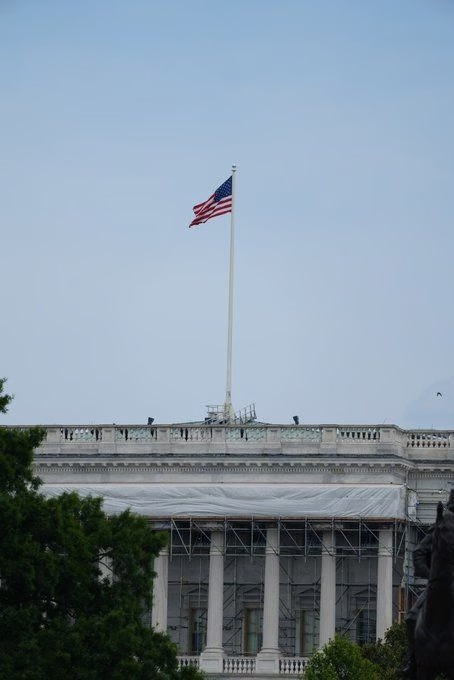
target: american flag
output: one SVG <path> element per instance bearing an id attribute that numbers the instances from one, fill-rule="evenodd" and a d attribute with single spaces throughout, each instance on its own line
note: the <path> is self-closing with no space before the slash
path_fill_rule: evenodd
<path id="1" fill-rule="evenodd" d="M 195 217 L 188 227 L 191 227 L 203 223 L 210 219 L 220 215 L 228 213 L 232 211 L 232 177 L 229 177 L 207 200 L 202 203 L 195 205 L 193 209 Z"/>

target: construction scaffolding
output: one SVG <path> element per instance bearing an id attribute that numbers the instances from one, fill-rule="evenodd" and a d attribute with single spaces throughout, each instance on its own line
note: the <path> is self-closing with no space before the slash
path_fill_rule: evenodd
<path id="1" fill-rule="evenodd" d="M 268 527 L 277 528 L 279 533 L 280 595 L 279 645 L 283 653 L 290 656 L 305 656 L 317 649 L 320 612 L 321 552 L 336 555 L 336 630 L 361 643 L 374 640 L 376 627 L 377 569 L 380 530 L 392 530 L 393 588 L 394 619 L 401 620 L 421 588 L 414 578 L 411 555 L 413 547 L 426 528 L 412 520 L 327 519 L 273 518 L 266 520 L 252 518 L 236 519 L 195 519 L 187 518 L 159 522 L 159 528 L 168 530 L 169 537 L 169 633 L 183 654 L 199 654 L 205 644 L 211 531 L 223 531 L 225 551 L 224 572 L 224 650 L 229 655 L 254 655 L 260 650 L 263 601 L 266 534 Z"/>

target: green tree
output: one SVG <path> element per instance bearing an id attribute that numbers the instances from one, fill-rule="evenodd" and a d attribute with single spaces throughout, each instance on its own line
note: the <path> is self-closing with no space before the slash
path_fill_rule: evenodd
<path id="1" fill-rule="evenodd" d="M 352 642 L 347 638 L 343 636 L 337 636 L 330 641 L 318 652 L 312 656 L 304 673 L 304 680 L 366 680 L 382 680 L 378 667 L 362 656 L 359 646 Z"/>
<path id="2" fill-rule="evenodd" d="M 407 649 L 407 638 L 405 621 L 399 623 L 395 622 L 386 632 L 383 640 L 378 640 L 377 642 L 365 644 L 359 648 L 364 658 L 372 662 L 380 668 L 380 676 L 381 680 L 397 680 L 401 677 L 398 670 L 403 666 L 405 660 Z M 437 676 L 436 680 L 443 680 L 444 676 Z"/>
<path id="3" fill-rule="evenodd" d="M 399 623 L 396 622 L 386 631 L 384 640 L 378 640 L 377 642 L 364 644 L 360 649 L 363 657 L 380 667 L 382 680 L 395 680 L 399 677 L 398 670 L 402 667 L 405 658 L 407 645 L 406 634 L 406 626 L 405 622 Z"/>
<path id="4" fill-rule="evenodd" d="M 82 498 L 73 492 L 49 499 L 39 492 L 40 480 L 32 473 L 33 450 L 42 440 L 44 433 L 40 428 L 23 429 L 0 427 L 0 678 L 27 680 L 59 680 L 65 677 L 75 680 L 115 679 L 142 680 L 178 680 L 202 677 L 195 669 L 178 669 L 176 649 L 167 636 L 144 625 L 144 614 L 151 605 L 153 560 L 166 540 L 165 535 L 151 530 L 146 520 L 127 511 L 110 518 L 103 512 L 101 498 Z M 0 412 L 5 412 L 12 398 L 3 393 L 4 380 L 0 380 Z"/>

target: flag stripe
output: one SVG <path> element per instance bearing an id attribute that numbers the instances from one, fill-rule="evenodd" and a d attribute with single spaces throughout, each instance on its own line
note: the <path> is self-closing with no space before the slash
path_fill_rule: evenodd
<path id="1" fill-rule="evenodd" d="M 231 212 L 232 208 L 231 204 L 224 206 L 218 206 L 211 211 L 198 216 L 193 220 L 189 226 L 192 226 L 203 223 L 214 217 L 225 214 Z"/>
<path id="2" fill-rule="evenodd" d="M 194 213 L 197 214 L 203 209 L 207 206 L 214 202 L 214 198 L 215 194 L 213 193 L 207 200 L 202 203 L 199 204 L 194 206 L 193 209 Z"/>
<path id="3" fill-rule="evenodd" d="M 209 219 L 213 217 L 231 212 L 232 204 L 231 197 L 228 199 L 224 199 L 224 200 L 207 207 L 205 210 L 196 215 L 195 219 L 192 221 L 190 226 L 201 223 L 205 222 Z"/>
<path id="4" fill-rule="evenodd" d="M 226 206 L 231 206 L 232 200 L 231 202 L 231 197 L 226 198 L 228 199 L 224 199 L 216 203 L 212 202 L 212 203 L 207 205 L 204 209 L 197 212 L 196 217 L 202 216 L 216 210 L 218 208 L 223 208 Z"/>

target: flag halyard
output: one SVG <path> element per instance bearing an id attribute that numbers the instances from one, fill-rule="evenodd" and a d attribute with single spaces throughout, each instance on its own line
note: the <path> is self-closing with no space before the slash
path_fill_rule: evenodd
<path id="1" fill-rule="evenodd" d="M 189 227 L 204 223 L 210 219 L 227 213 L 232 212 L 232 177 L 229 177 L 207 200 L 194 206 L 193 209 L 195 216 Z"/>

